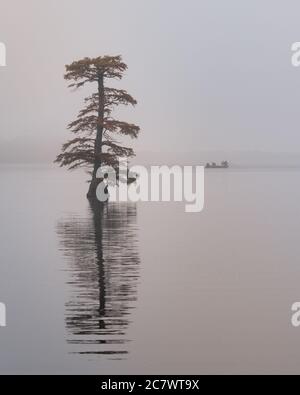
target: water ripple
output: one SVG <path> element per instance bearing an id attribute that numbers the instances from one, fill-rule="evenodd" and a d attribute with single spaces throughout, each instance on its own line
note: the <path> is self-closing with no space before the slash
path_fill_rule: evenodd
<path id="1" fill-rule="evenodd" d="M 132 204 L 115 204 L 111 203 L 104 206 L 91 204 L 88 215 L 83 218 L 75 215 L 69 216 L 58 223 L 57 230 L 60 241 L 60 248 L 68 264 L 68 284 L 71 290 L 70 298 L 66 304 L 66 326 L 68 333 L 68 342 L 72 348 L 72 353 L 88 355 L 100 355 L 124 357 L 128 352 L 126 345 L 131 340 L 127 338 L 127 330 L 130 323 L 131 314 L 136 305 L 137 297 L 137 284 L 139 277 L 139 260 L 136 217 L 137 217 L 136 206 Z"/>

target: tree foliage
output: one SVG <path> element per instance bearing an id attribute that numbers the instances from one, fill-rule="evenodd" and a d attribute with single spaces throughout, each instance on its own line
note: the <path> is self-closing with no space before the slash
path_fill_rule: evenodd
<path id="1" fill-rule="evenodd" d="M 57 158 L 55 162 L 62 167 L 64 166 L 71 170 L 82 167 L 91 169 L 93 174 L 92 183 L 95 182 L 96 172 L 101 165 L 107 165 L 117 168 L 118 164 L 118 157 L 130 157 L 134 156 L 134 152 L 132 148 L 123 146 L 119 139 L 125 136 L 134 139 L 138 137 L 140 128 L 134 124 L 118 120 L 114 118 L 113 113 L 114 109 L 120 105 L 130 106 L 134 106 L 138 103 L 127 91 L 106 86 L 106 81 L 112 79 L 122 79 L 124 73 L 127 69 L 127 65 L 122 62 L 121 56 L 106 56 L 94 58 L 85 58 L 66 66 L 66 72 L 64 77 L 69 83 L 69 87 L 75 89 L 82 88 L 87 84 L 94 83 L 98 90 L 84 100 L 84 106 L 79 112 L 78 117 L 67 126 L 74 137 L 63 145 L 61 154 Z"/>

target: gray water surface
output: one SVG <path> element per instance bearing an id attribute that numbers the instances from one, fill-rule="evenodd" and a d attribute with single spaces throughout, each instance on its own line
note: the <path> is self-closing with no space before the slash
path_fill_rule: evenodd
<path id="1" fill-rule="evenodd" d="M 28 166 L 0 166 L 1 189 L 0 202 L 0 300 L 7 306 L 7 328 L 0 328 L 0 373 L 124 374 L 129 373 L 160 374 L 241 373 L 300 373 L 300 330 L 291 325 L 291 305 L 300 299 L 300 207 L 299 170 L 213 170 L 206 172 L 205 210 L 198 214 L 186 214 L 181 203 L 108 204 L 103 209 L 90 205 L 86 199 L 86 175 L 48 167 Z"/>

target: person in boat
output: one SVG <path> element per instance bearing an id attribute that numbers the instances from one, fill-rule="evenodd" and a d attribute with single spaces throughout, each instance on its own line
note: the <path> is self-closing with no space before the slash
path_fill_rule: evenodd
<path id="1" fill-rule="evenodd" d="M 224 161 L 220 163 L 222 164 L 221 165 L 217 165 L 215 162 L 209 163 L 206 164 L 206 168 L 209 169 L 214 169 L 227 168 L 225 169 L 229 168 L 229 163 L 228 161 Z"/>

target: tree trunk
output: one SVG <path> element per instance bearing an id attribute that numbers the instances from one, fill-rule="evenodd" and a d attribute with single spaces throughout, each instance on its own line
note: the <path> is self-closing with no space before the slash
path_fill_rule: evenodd
<path id="1" fill-rule="evenodd" d="M 101 165 L 102 144 L 103 136 L 104 111 L 104 79 L 103 74 L 99 74 L 98 79 L 98 117 L 97 134 L 95 142 L 95 160 L 91 183 L 90 184 L 88 193 L 87 198 L 91 200 L 97 200 L 96 193 L 97 187 L 100 182 L 97 178 L 97 172 Z"/>

